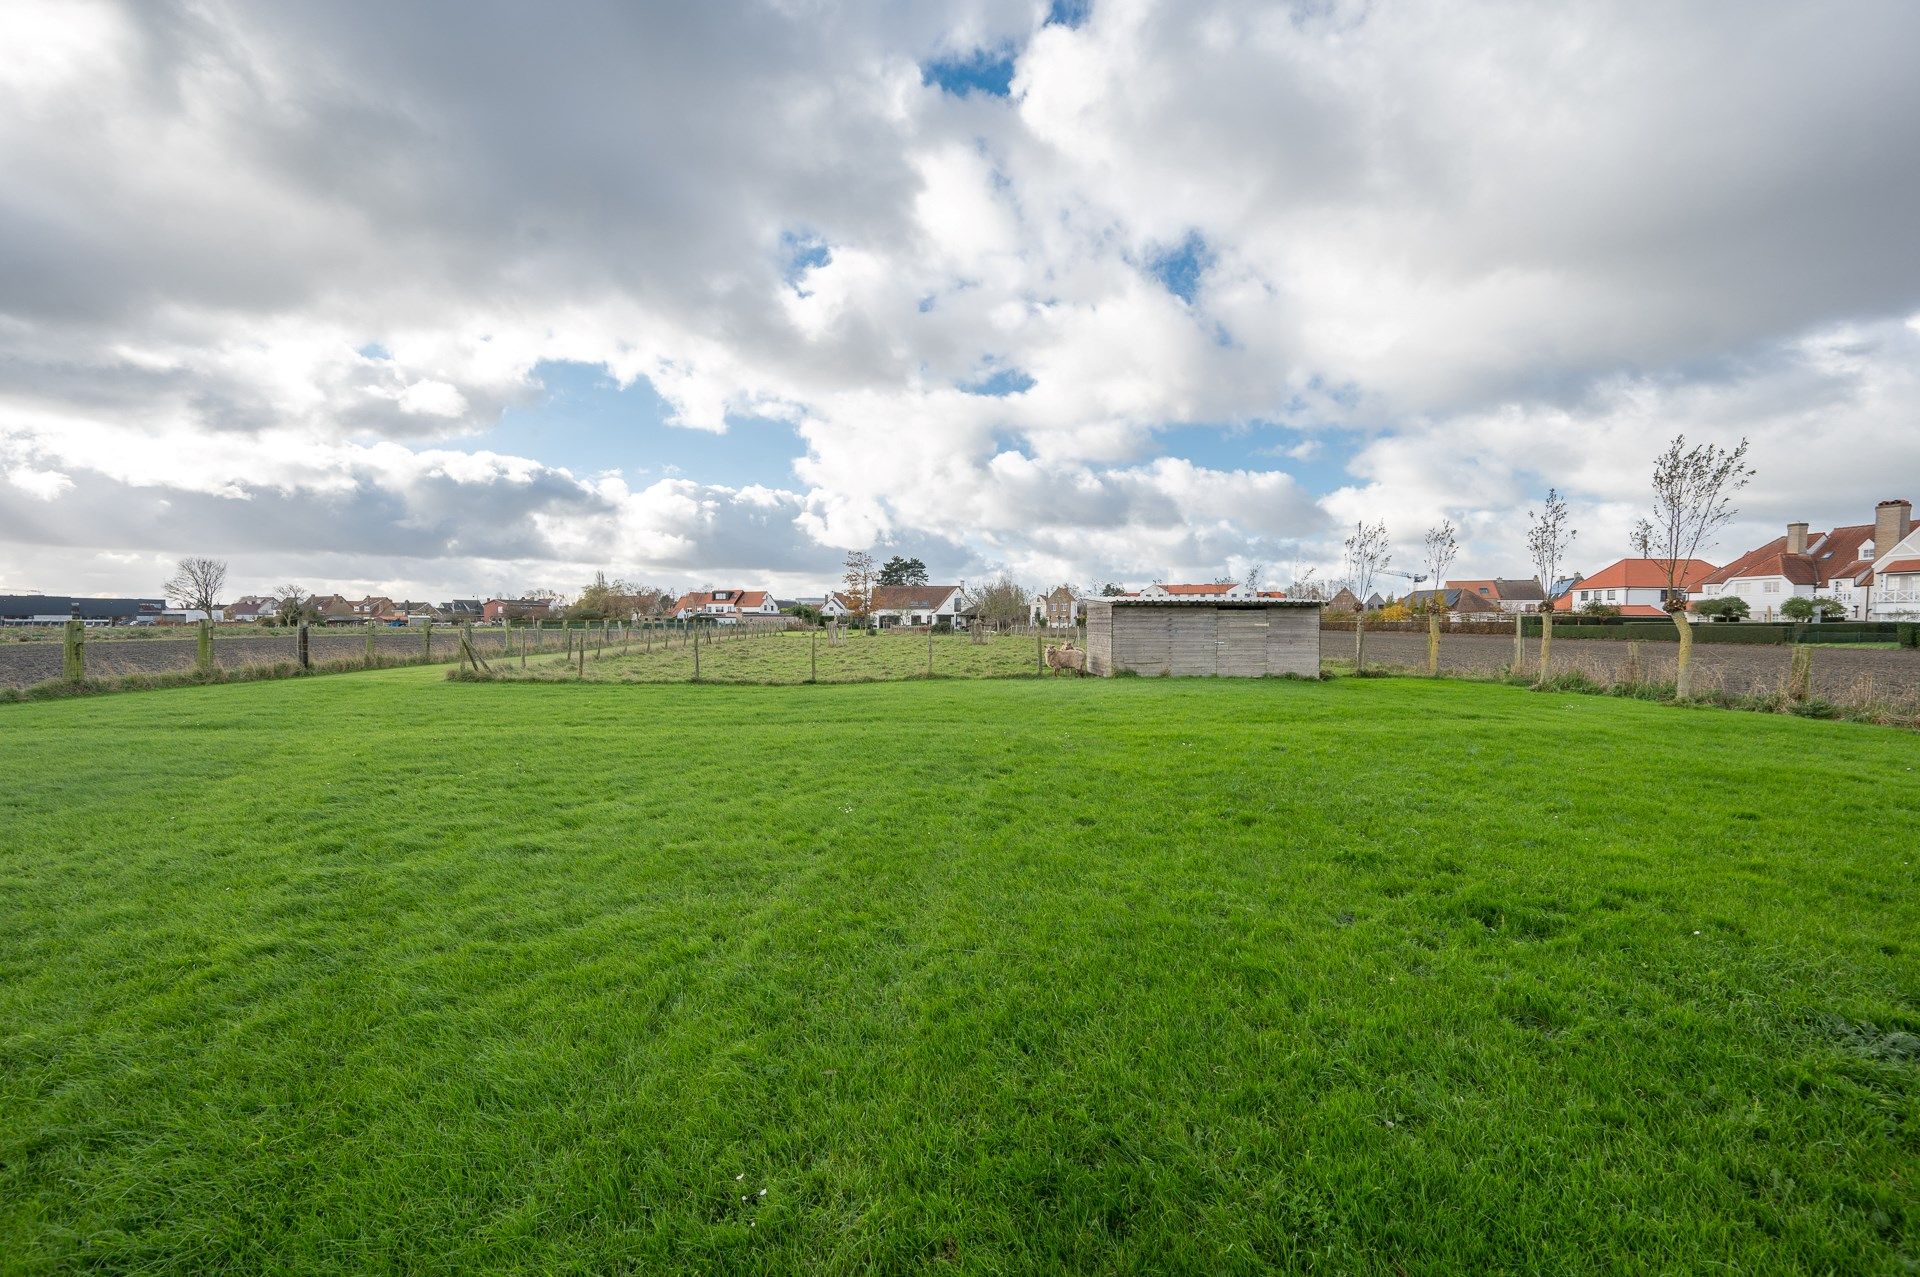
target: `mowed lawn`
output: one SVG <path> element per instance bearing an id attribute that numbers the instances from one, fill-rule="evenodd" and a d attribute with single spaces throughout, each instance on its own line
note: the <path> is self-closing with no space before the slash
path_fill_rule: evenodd
<path id="1" fill-rule="evenodd" d="M 887 631 L 872 635 L 856 630 L 841 633 L 837 642 L 818 630 L 747 635 L 717 626 L 706 630 L 697 647 L 701 682 L 781 684 L 895 681 L 932 675 L 937 678 L 990 678 L 1036 675 L 1042 670 L 1041 648 L 1079 640 L 1075 629 L 1044 632 L 1038 643 L 1033 636 L 995 635 L 976 642 L 970 635 L 939 634 Z M 491 673 L 504 678 L 559 681 L 693 682 L 696 656 L 692 632 L 647 633 L 624 641 L 602 642 L 588 631 L 584 660 L 577 663 L 564 655 L 495 656 L 484 652 Z"/>
<path id="2" fill-rule="evenodd" d="M 0 1267 L 10 1271 L 1068 1272 L 1896 1272 L 1913 1263 L 1920 1159 L 1920 738 L 1892 730 L 1424 680 L 1256 681 L 1018 680 L 797 687 L 452 683 L 431 668 L 0 707 Z"/>

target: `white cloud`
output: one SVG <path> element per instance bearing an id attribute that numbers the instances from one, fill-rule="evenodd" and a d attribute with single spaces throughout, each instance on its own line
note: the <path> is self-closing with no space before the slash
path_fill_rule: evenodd
<path id="1" fill-rule="evenodd" d="M 436 581 L 464 556 L 506 571 L 823 571 L 847 544 L 925 545 L 957 574 L 997 562 L 1040 575 L 1134 579 L 1330 555 L 1339 524 L 1384 514 L 1402 537 L 1450 512 L 1487 570 L 1513 568 L 1526 504 L 1549 482 L 1572 491 L 1594 546 L 1614 541 L 1638 500 L 1648 456 L 1674 431 L 1756 441 L 1755 530 L 1789 513 L 1842 522 L 1875 498 L 1862 475 L 1913 473 L 1920 174 L 1920 81 L 1910 74 L 1920 8 L 1869 1 L 1835 15 L 1784 2 L 1715 8 L 1426 3 L 1281 7 L 1244 0 L 1098 0 L 1082 27 L 1044 26 L 1029 0 L 863 8 L 583 7 L 565 24 L 450 5 L 284 7 L 237 1 L 211 6 L 16 3 L 0 20 L 0 455 L 11 488 L 77 520 L 57 535 L 104 552 L 207 549 L 299 570 L 261 512 L 314 537 L 345 509 L 370 522 L 327 570 Z M 807 448 L 789 487 L 743 487 L 727 475 L 677 475 L 645 487 L 453 444 L 542 393 L 536 370 L 547 359 L 601 364 L 621 383 L 647 378 L 686 428 L 718 432 L 745 415 L 789 423 Z M 918 62 L 985 47 L 1018 49 L 1011 102 L 923 85 Z M 1160 455 L 1167 426 L 1289 426 L 1286 446 L 1208 464 Z M 48 563 L 49 529 L 0 505 L 0 570 Z M 1345 434 L 1352 483 L 1318 495 L 1287 476 Z M 1164 288 L 1153 269 L 1180 244 L 1197 249 L 1191 301 Z M 797 244 L 828 250 L 794 274 Z M 453 23 L 470 56 L 444 56 Z"/>
<path id="2" fill-rule="evenodd" d="M 52 501 L 74 486 L 70 476 L 59 471 L 34 469 L 24 466 L 16 466 L 4 472 L 8 481 L 14 487 L 42 501 Z"/>

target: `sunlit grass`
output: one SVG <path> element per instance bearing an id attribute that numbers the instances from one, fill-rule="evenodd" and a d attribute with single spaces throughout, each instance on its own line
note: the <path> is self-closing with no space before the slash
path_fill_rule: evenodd
<path id="1" fill-rule="evenodd" d="M 17 1271 L 1062 1272 L 1893 1272 L 1914 1261 L 1920 1008 L 1913 737 L 1888 730 L 1444 681 L 992 680 L 805 687 L 462 684 L 424 668 L 0 708 L 0 1268 Z"/>
<path id="2" fill-rule="evenodd" d="M 1040 667 L 1039 649 L 1033 636 L 998 635 L 977 641 L 965 633 L 928 635 L 923 632 L 841 633 L 836 640 L 821 631 L 737 635 L 723 630 L 709 632 L 699 645 L 699 680 L 718 683 L 782 684 L 890 681 L 924 677 L 973 679 L 1035 675 Z M 488 657 L 491 674 L 544 681 L 690 682 L 695 676 L 694 640 L 689 633 L 644 633 L 622 641 L 588 641 L 583 662 L 563 656 Z M 1076 639 L 1075 631 L 1063 630 L 1040 638 L 1042 646 Z"/>

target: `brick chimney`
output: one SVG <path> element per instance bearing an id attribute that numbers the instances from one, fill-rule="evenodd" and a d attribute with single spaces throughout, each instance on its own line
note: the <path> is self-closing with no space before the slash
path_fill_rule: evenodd
<path id="1" fill-rule="evenodd" d="M 1809 525 L 1806 521 L 1787 524 L 1786 552 L 1792 554 L 1804 554 L 1807 548 Z"/>
<path id="2" fill-rule="evenodd" d="M 1876 557 L 1890 550 L 1912 530 L 1911 503 L 1905 499 L 1881 501 L 1876 508 L 1874 540 L 1874 550 Z"/>

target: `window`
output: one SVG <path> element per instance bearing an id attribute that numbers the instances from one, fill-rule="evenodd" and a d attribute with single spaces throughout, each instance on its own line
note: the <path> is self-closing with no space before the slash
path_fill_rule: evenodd
<path id="1" fill-rule="evenodd" d="M 1616 600 L 1618 591 L 1615 589 L 1607 589 L 1607 600 L 1610 602 Z"/>
<path id="2" fill-rule="evenodd" d="M 1767 594 L 1776 594 L 1780 592 L 1780 582 L 1776 579 L 1769 579 L 1764 583 L 1763 592 Z"/>

